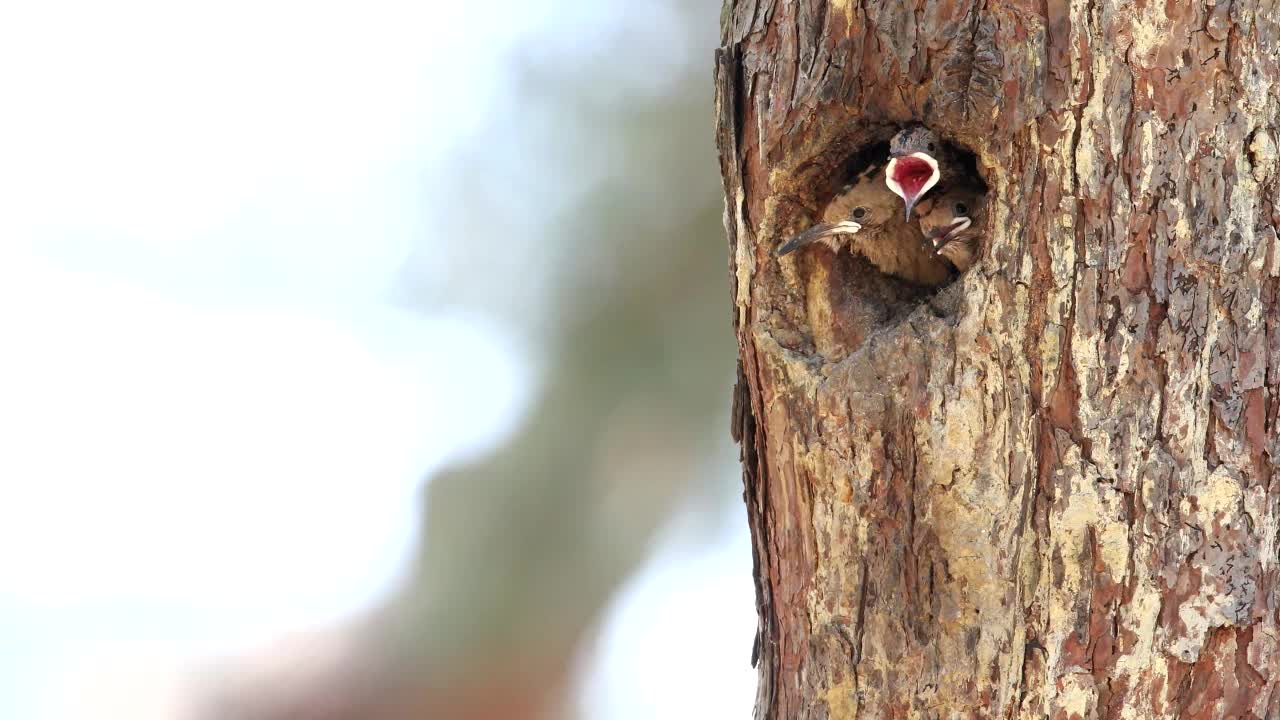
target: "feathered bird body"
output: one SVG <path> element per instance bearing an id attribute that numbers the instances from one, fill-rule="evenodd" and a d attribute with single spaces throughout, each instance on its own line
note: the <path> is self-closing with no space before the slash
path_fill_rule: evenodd
<path id="1" fill-rule="evenodd" d="M 883 165 L 868 169 L 831 201 L 823 213 L 822 222 L 799 235 L 778 249 L 777 254 L 781 256 L 813 243 L 821 243 L 838 250 L 843 244 L 864 257 L 880 271 L 920 285 L 935 286 L 948 281 L 952 271 L 947 262 L 938 256 L 927 242 L 917 222 L 907 220 L 900 211 L 901 201 L 886 185 Z"/>

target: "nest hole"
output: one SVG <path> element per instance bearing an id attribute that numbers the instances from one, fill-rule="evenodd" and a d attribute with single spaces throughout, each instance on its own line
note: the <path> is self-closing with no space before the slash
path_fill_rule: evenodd
<path id="1" fill-rule="evenodd" d="M 985 257 L 989 218 L 986 174 L 974 151 L 937 132 L 934 156 L 941 176 L 921 192 L 908 221 L 903 193 L 911 190 L 902 184 L 896 189 L 886 182 L 886 168 L 892 152 L 891 139 L 905 128 L 889 126 L 858 131 L 828 144 L 826 151 L 803 168 L 797 179 L 808 189 L 809 207 L 817 209 L 812 228 L 802 228 L 799 235 L 781 239 L 778 249 L 814 233 L 817 227 L 836 226 L 839 231 L 790 251 L 805 295 L 806 313 L 817 351 L 834 360 L 859 348 L 871 333 L 899 323 L 923 305 L 942 318 L 958 312 L 959 292 L 943 292 Z M 897 216 L 887 214 L 896 208 Z"/>

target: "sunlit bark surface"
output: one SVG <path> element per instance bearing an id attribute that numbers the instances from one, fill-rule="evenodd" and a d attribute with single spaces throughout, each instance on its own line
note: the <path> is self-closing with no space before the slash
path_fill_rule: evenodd
<path id="1" fill-rule="evenodd" d="M 1274 480 L 1280 338 L 1277 334 L 1280 5 L 1275 2 L 936 2 L 727 0 L 717 63 L 718 136 L 725 187 L 734 309 L 741 365 L 734 424 L 743 452 L 747 508 L 754 539 L 760 624 L 758 718 L 1280 718 L 1280 590 L 1276 589 L 1280 490 Z M 984 248 L 977 266 L 935 297 L 923 298 L 824 248 L 779 262 L 772 248 L 813 221 L 862 147 L 885 140 L 898 124 L 922 120 L 976 154 L 991 193 Z"/>

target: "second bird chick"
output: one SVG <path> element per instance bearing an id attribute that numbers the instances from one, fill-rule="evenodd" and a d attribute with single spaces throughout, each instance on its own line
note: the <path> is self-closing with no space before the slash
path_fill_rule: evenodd
<path id="1" fill-rule="evenodd" d="M 973 265 L 979 253 L 979 227 L 985 211 L 985 194 L 979 187 L 966 183 L 945 190 L 939 194 L 919 220 L 920 229 L 938 254 L 948 260 L 958 271 L 963 272 Z"/>

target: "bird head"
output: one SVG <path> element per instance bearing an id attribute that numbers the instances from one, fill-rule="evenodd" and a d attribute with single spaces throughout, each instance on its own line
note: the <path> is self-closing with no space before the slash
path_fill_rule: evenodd
<path id="1" fill-rule="evenodd" d="M 921 231 L 932 243 L 935 250 L 940 250 L 949 243 L 970 238 L 977 232 L 977 224 L 982 218 L 985 208 L 985 196 L 980 188 L 965 185 L 947 189 L 935 197 L 919 219 Z"/>
<path id="2" fill-rule="evenodd" d="M 905 216 L 909 221 L 914 205 L 942 178 L 937 157 L 941 151 L 941 141 L 935 133 L 922 125 L 916 125 L 898 132 L 890 141 L 890 159 L 886 169 L 886 184 L 891 191 L 903 200 L 905 207 Z"/>
<path id="3" fill-rule="evenodd" d="M 840 241 L 854 235 L 873 235 L 881 231 L 887 223 L 896 222 L 896 199 L 878 179 L 877 168 L 870 168 L 852 184 L 844 188 L 828 205 L 823 213 L 823 222 L 796 236 L 778 248 L 775 255 L 783 256 L 810 244 L 821 242 L 835 249 Z"/>

